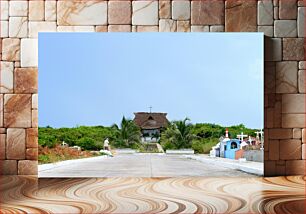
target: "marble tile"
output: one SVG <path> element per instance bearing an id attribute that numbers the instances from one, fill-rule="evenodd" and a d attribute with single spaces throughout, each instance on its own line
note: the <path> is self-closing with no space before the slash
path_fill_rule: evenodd
<path id="1" fill-rule="evenodd" d="M 302 131 L 302 143 L 306 143 L 306 128 L 303 128 Z"/>
<path id="2" fill-rule="evenodd" d="M 38 94 L 33 94 L 32 97 L 32 109 L 38 109 Z"/>
<path id="3" fill-rule="evenodd" d="M 28 36 L 28 21 L 27 17 L 10 17 L 9 20 L 9 37 L 11 37 L 24 38 Z"/>
<path id="4" fill-rule="evenodd" d="M 20 59 L 20 39 L 12 38 L 7 38 L 2 40 L 2 59 L 8 61 L 19 61 Z"/>
<path id="5" fill-rule="evenodd" d="M 57 32 L 95 32 L 95 30 L 94 26 L 57 26 Z"/>
<path id="6" fill-rule="evenodd" d="M 263 32 L 265 36 L 269 37 L 273 37 L 274 33 L 274 27 L 272 26 L 258 26 L 257 31 L 259 32 Z"/>
<path id="7" fill-rule="evenodd" d="M 32 110 L 32 114 L 31 123 L 33 128 L 38 128 L 38 110 Z"/>
<path id="8" fill-rule="evenodd" d="M 14 79 L 14 89 L 15 93 L 37 93 L 38 89 L 38 72 L 37 68 L 17 68 L 16 70 L 15 68 Z"/>
<path id="9" fill-rule="evenodd" d="M 306 61 L 300 61 L 299 64 L 299 69 L 305 70 L 306 68 Z"/>
<path id="10" fill-rule="evenodd" d="M 298 73 L 298 92 L 300 93 L 304 93 L 306 92 L 305 87 L 305 77 L 306 79 L 305 74 L 305 70 L 299 70 Z"/>
<path id="11" fill-rule="evenodd" d="M 21 39 L 21 67 L 37 67 L 38 65 L 38 39 Z"/>
<path id="12" fill-rule="evenodd" d="M 108 32 L 131 32 L 131 25 L 108 25 Z"/>
<path id="13" fill-rule="evenodd" d="M 47 1 L 45 1 L 45 20 L 48 21 L 56 21 L 57 16 L 56 15 L 56 9 L 57 1 L 49 0 Z"/>
<path id="14" fill-rule="evenodd" d="M 18 128 L 26 128 L 31 127 L 31 94 L 5 94 L 4 97 L 4 125 L 5 127 Z"/>
<path id="15" fill-rule="evenodd" d="M 297 77 L 298 75 L 297 62 L 287 61 L 289 62 L 277 62 L 276 65 L 276 93 L 296 93 L 297 91 Z"/>
<path id="16" fill-rule="evenodd" d="M 190 1 L 183 1 L 176 0 L 172 1 L 172 19 L 177 20 L 189 20 L 190 18 Z"/>
<path id="17" fill-rule="evenodd" d="M 107 25 L 107 2 L 105 1 L 90 0 L 86 1 L 67 1 L 61 0 L 57 2 L 57 24 L 60 25 L 67 26 L 71 25 L 79 26 L 86 25 L 84 26 L 91 25 Z"/>
<path id="18" fill-rule="evenodd" d="M 29 20 L 32 21 L 43 21 L 45 17 L 45 13 L 44 15 L 45 9 L 45 2 L 43 1 L 37 0 L 35 1 L 29 1 Z"/>
<path id="19" fill-rule="evenodd" d="M 176 32 L 177 30 L 177 25 L 175 20 L 169 19 L 160 19 L 159 22 L 159 32 Z"/>
<path id="20" fill-rule="evenodd" d="M 158 6 L 158 2 L 156 1 L 133 1 L 132 4 L 132 24 L 135 25 L 158 25 L 158 13 L 159 15 Z"/>
<path id="21" fill-rule="evenodd" d="M 275 140 L 284 139 L 291 139 L 293 134 L 293 130 L 292 129 L 276 128 L 277 129 L 274 128 L 270 129 L 269 130 L 269 139 Z"/>
<path id="22" fill-rule="evenodd" d="M 297 24 L 298 36 L 299 37 L 305 37 L 306 33 L 305 32 L 305 12 L 306 8 L 304 7 L 299 7 L 298 10 Z"/>
<path id="23" fill-rule="evenodd" d="M 282 19 L 287 19 L 285 20 L 292 19 L 296 19 L 297 17 L 297 1 L 295 0 L 279 0 L 279 18 Z"/>
<path id="24" fill-rule="evenodd" d="M 26 147 L 29 148 L 37 148 L 38 146 L 38 129 L 36 128 L 30 128 L 26 129 Z"/>
<path id="25" fill-rule="evenodd" d="M 56 32 L 57 30 L 56 22 L 49 22 L 43 21 L 45 22 L 39 21 L 30 21 L 29 24 L 29 37 L 33 38 L 37 38 L 39 32 Z"/>
<path id="26" fill-rule="evenodd" d="M 9 17 L 9 2 L 4 0 L 5 1 L 0 1 L 0 20 L 3 21 L 7 21 Z"/>
<path id="27" fill-rule="evenodd" d="M 296 61 L 300 61 L 305 59 L 304 50 L 305 49 L 304 44 L 304 38 L 283 38 L 283 60 L 289 60 Z"/>
<path id="28" fill-rule="evenodd" d="M 167 0 L 169 1 L 159 1 L 159 19 L 170 19 L 171 17 L 171 1 Z"/>
<path id="29" fill-rule="evenodd" d="M 228 0 L 226 1 L 225 12 L 225 31 L 228 32 L 256 32 L 257 30 L 257 1 L 255 0 L 250 0 L 246 1 L 242 0 Z"/>
<path id="30" fill-rule="evenodd" d="M 26 138 L 25 129 L 15 128 L 8 128 L 7 131 L 6 153 L 7 160 L 8 159 L 13 159 L 20 160 L 25 159 L 25 146 Z"/>
<path id="31" fill-rule="evenodd" d="M 296 20 L 275 20 L 274 23 L 274 36 L 277 37 L 297 37 L 297 24 Z"/>
<path id="32" fill-rule="evenodd" d="M 224 24 L 224 16 L 225 18 L 224 9 L 224 2 L 222 1 L 216 0 L 213 0 L 209 1 L 192 1 L 191 4 L 191 25 L 220 25 Z"/>
<path id="33" fill-rule="evenodd" d="M 190 32 L 190 22 L 188 21 L 177 21 L 177 32 Z"/>
<path id="34" fill-rule="evenodd" d="M 9 1 L 9 16 L 28 16 L 28 1 Z"/>
<path id="35" fill-rule="evenodd" d="M 137 32 L 157 32 L 159 31 L 159 27 L 157 26 L 137 26 Z"/>
<path id="36" fill-rule="evenodd" d="M 296 139 L 301 139 L 302 137 L 302 129 L 300 128 L 294 128 L 293 131 L 293 138 Z"/>
<path id="37" fill-rule="evenodd" d="M 257 17 L 257 21 L 258 25 L 273 25 L 273 4 L 272 0 L 264 0 L 262 1 L 258 1 L 258 6 L 257 10 L 258 14 Z"/>
<path id="38" fill-rule="evenodd" d="M 223 25 L 212 25 L 214 26 L 210 26 L 210 32 L 224 32 L 225 29 Z"/>
<path id="39" fill-rule="evenodd" d="M 1 38 L 5 38 L 9 36 L 8 25 L 9 22 L 7 21 L 0 21 L 0 36 Z"/>
<path id="40" fill-rule="evenodd" d="M 306 113 L 305 102 L 306 102 L 305 98 L 305 94 L 284 94 L 282 97 L 282 113 Z"/>
<path id="41" fill-rule="evenodd" d="M 0 66 L 1 73 L 0 78 L 1 76 L 0 83 L 0 93 L 12 93 L 13 91 L 13 80 L 14 76 L 13 71 L 14 73 L 14 67 L 13 62 L 7 62 L 1 61 Z"/>
<path id="42" fill-rule="evenodd" d="M 18 175 L 36 175 L 37 173 L 38 164 L 37 161 L 33 160 L 20 160 L 22 161 L 18 161 Z"/>
<path id="43" fill-rule="evenodd" d="M 198 25 L 192 25 L 191 28 L 191 32 L 209 32 L 209 26 L 205 25 L 202 26 Z"/>
<path id="44" fill-rule="evenodd" d="M 106 26 L 96 26 L 95 28 L 95 32 L 107 32 L 108 30 L 108 26 L 104 25 Z"/>
<path id="45" fill-rule="evenodd" d="M 285 128 L 304 128 L 305 126 L 305 122 L 306 114 L 283 114 L 282 117 L 282 127 Z"/>
<path id="46" fill-rule="evenodd" d="M 131 1 L 109 1 L 108 6 L 108 24 L 118 24 L 122 25 L 127 24 L 131 24 Z"/>
<path id="47" fill-rule="evenodd" d="M 290 140 L 280 140 L 280 159 L 283 160 L 297 160 L 301 159 L 301 140 L 292 139 Z"/>

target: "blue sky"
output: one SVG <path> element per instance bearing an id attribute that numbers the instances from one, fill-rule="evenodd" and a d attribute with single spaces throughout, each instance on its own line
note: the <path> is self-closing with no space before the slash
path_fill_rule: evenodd
<path id="1" fill-rule="evenodd" d="M 150 105 L 153 112 L 168 112 L 168 120 L 177 120 L 189 117 L 193 123 L 208 122 L 227 126 L 242 123 L 249 127 L 256 128 L 263 128 L 263 34 L 259 33 L 39 33 L 39 126 L 72 127 L 79 125 L 111 125 L 120 121 L 123 115 L 133 120 L 133 112 L 148 111 Z"/>

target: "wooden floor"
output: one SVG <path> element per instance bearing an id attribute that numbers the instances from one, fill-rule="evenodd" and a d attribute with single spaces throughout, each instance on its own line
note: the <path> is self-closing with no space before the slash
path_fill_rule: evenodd
<path id="1" fill-rule="evenodd" d="M 239 178 L 225 178 L 191 177 L 169 178 L 84 178 L 58 179 L 54 178 L 42 179 L 38 179 L 34 177 L 20 176 L 4 176 L 0 178 L 1 198 L 1 213 L 20 213 L 24 212 L 31 213 L 143 213 L 147 212 L 154 213 L 234 213 L 275 213 L 282 214 L 287 213 L 300 214 L 305 213 L 305 181 L 306 177 L 298 176 L 267 178 L 251 177 Z"/>

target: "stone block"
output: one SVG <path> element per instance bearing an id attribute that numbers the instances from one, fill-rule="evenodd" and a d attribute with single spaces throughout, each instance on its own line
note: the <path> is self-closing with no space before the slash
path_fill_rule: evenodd
<path id="1" fill-rule="evenodd" d="M 0 134 L 0 159 L 3 160 L 7 158 L 5 157 L 6 155 L 6 134 Z"/>
<path id="2" fill-rule="evenodd" d="M 108 25 L 108 32 L 131 32 L 131 25 Z"/>
<path id="3" fill-rule="evenodd" d="M 274 23 L 274 36 L 277 37 L 297 37 L 297 24 L 296 20 L 275 20 Z"/>
<path id="4" fill-rule="evenodd" d="M 0 160 L 0 175 L 17 175 L 17 161 L 15 160 Z"/>
<path id="5" fill-rule="evenodd" d="M 5 94 L 4 97 L 4 126 L 7 127 L 20 128 L 24 128 L 31 127 L 31 94 Z"/>
<path id="6" fill-rule="evenodd" d="M 279 128 L 275 129 L 269 129 L 269 138 L 272 139 L 291 139 L 293 134 L 292 129 L 286 129 Z"/>
<path id="7" fill-rule="evenodd" d="M 279 12 L 279 7 L 274 7 L 274 11 L 273 9 L 274 13 L 274 17 L 273 15 L 274 20 L 278 20 L 279 18 L 279 14 L 278 16 Z"/>
<path id="8" fill-rule="evenodd" d="M 56 9 L 57 1 L 49 0 L 47 1 L 45 1 L 45 20 L 48 21 L 56 21 Z"/>
<path id="9" fill-rule="evenodd" d="M 57 30 L 56 22 L 36 21 L 30 21 L 29 24 L 29 37 L 36 38 L 38 37 L 38 33 L 41 32 L 56 32 Z"/>
<path id="10" fill-rule="evenodd" d="M 171 1 L 159 1 L 159 18 L 162 19 L 170 19 L 171 17 Z"/>
<path id="11" fill-rule="evenodd" d="M 279 140 L 270 140 L 269 143 L 269 160 L 279 160 Z"/>
<path id="12" fill-rule="evenodd" d="M 16 17 L 23 16 L 28 16 L 28 1 L 25 1 L 21 0 L 19 1 L 9 1 L 9 16 L 18 16 Z"/>
<path id="13" fill-rule="evenodd" d="M 282 98 L 282 113 L 306 113 L 305 104 L 305 94 L 284 94 Z"/>
<path id="14" fill-rule="evenodd" d="M 305 160 L 306 158 L 306 144 L 302 144 L 302 159 Z"/>
<path id="15" fill-rule="evenodd" d="M 291 161 L 286 161 L 286 174 L 287 176 L 292 175 L 305 175 L 305 168 L 306 164 L 305 166 L 306 161 L 304 160 L 289 160 Z"/>
<path id="16" fill-rule="evenodd" d="M 269 94 L 269 107 L 273 107 L 274 105 L 274 101 L 272 102 L 271 98 L 274 98 L 274 95 L 271 95 L 275 93 L 276 83 L 276 67 L 275 62 L 267 62 L 267 60 L 264 64 L 264 92 L 265 94 Z"/>
<path id="17" fill-rule="evenodd" d="M 172 19 L 177 20 L 189 20 L 190 18 L 190 1 L 183 1 L 176 0 L 172 1 Z"/>
<path id="18" fill-rule="evenodd" d="M 0 36 L 1 38 L 5 38 L 9 36 L 8 25 L 8 21 L 0 21 Z"/>
<path id="19" fill-rule="evenodd" d="M 7 159 L 13 159 L 20 160 L 25 159 L 25 153 L 26 143 L 25 145 L 26 139 L 26 134 L 25 129 L 15 128 L 8 128 L 7 131 L 6 151 L 6 155 Z"/>
<path id="20" fill-rule="evenodd" d="M 21 67 L 37 67 L 38 65 L 38 39 L 22 39 L 21 42 Z"/>
<path id="21" fill-rule="evenodd" d="M 137 26 L 137 32 L 158 32 L 159 30 L 158 26 Z"/>
<path id="22" fill-rule="evenodd" d="M 209 32 L 209 26 L 205 25 L 206 26 L 196 25 L 192 25 L 191 28 L 191 32 Z"/>
<path id="23" fill-rule="evenodd" d="M 104 25 L 106 26 L 96 26 L 95 31 L 96 32 L 108 32 L 108 26 Z"/>
<path id="24" fill-rule="evenodd" d="M 6 134 L 6 128 L 0 128 L 0 134 Z"/>
<path id="25" fill-rule="evenodd" d="M 0 71 L 1 69 L 0 76 L 0 93 L 12 93 L 13 91 L 13 78 L 14 74 L 13 73 L 14 69 L 14 65 L 13 62 L 7 62 L 1 61 L 0 64 Z"/>
<path id="26" fill-rule="evenodd" d="M 305 7 L 306 5 L 305 1 L 303 0 L 298 0 L 298 7 Z"/>
<path id="27" fill-rule="evenodd" d="M 302 143 L 306 143 L 306 128 L 303 128 L 302 131 Z"/>
<path id="28" fill-rule="evenodd" d="M 3 116 L 4 112 L 3 103 L 3 94 L 0 94 L 0 127 L 3 127 Z"/>
<path id="29" fill-rule="evenodd" d="M 177 21 L 177 32 L 190 32 L 190 22 L 188 21 Z"/>
<path id="30" fill-rule="evenodd" d="M 28 18 L 26 17 L 10 17 L 9 20 L 9 37 L 11 37 L 24 38 L 28 36 Z"/>
<path id="31" fill-rule="evenodd" d="M 276 172 L 276 161 L 271 161 L 265 160 L 264 165 L 264 175 L 265 177 L 270 176 L 275 176 Z"/>
<path id="32" fill-rule="evenodd" d="M 5 0 L 1 1 L 0 2 L 0 20 L 3 21 L 7 21 L 9 17 L 9 13 L 8 15 L 9 9 L 9 2 Z"/>
<path id="33" fill-rule="evenodd" d="M 158 6 L 158 2 L 156 1 L 133 1 L 132 6 L 133 10 L 132 17 L 132 24 L 135 25 L 158 25 L 158 13 L 159 15 Z"/>
<path id="34" fill-rule="evenodd" d="M 23 161 L 18 161 L 18 175 L 37 175 L 38 171 L 38 162 L 34 160 L 21 160 Z"/>
<path id="35" fill-rule="evenodd" d="M 224 32 L 225 29 L 223 25 L 212 25 L 214 26 L 210 26 L 210 32 Z"/>
<path id="36" fill-rule="evenodd" d="M 131 1 L 109 1 L 108 6 L 108 23 L 111 24 L 118 24 L 122 25 L 127 24 L 131 24 Z"/>
<path id="37" fill-rule="evenodd" d="M 264 42 L 265 43 L 264 47 L 264 51 L 265 55 L 264 54 L 265 60 L 266 61 L 282 61 L 282 42 L 280 38 L 271 38 L 265 37 Z"/>
<path id="38" fill-rule="evenodd" d="M 306 85 L 305 81 L 305 77 L 306 79 L 305 74 L 305 70 L 299 70 L 298 75 L 298 92 L 301 93 L 305 93 L 305 83 Z"/>
<path id="39" fill-rule="evenodd" d="M 306 61 L 300 61 L 299 64 L 299 69 L 304 69 L 305 71 L 306 67 Z"/>
<path id="40" fill-rule="evenodd" d="M 273 25 L 273 4 L 272 0 L 261 0 L 263 1 L 258 1 L 258 7 L 257 12 L 258 10 L 257 21 L 258 25 Z"/>
<path id="41" fill-rule="evenodd" d="M 304 45 L 304 38 L 283 38 L 283 60 L 293 60 L 300 61 L 305 59 L 304 56 L 305 56 L 304 53 L 305 48 Z"/>
<path id="42" fill-rule="evenodd" d="M 301 144 L 302 146 L 301 140 L 293 139 L 289 140 L 280 140 L 279 144 L 280 152 L 280 159 L 283 160 L 299 160 L 302 158 L 301 155 L 302 153 L 301 148 Z"/>
<path id="43" fill-rule="evenodd" d="M 26 159 L 29 160 L 37 160 L 38 158 L 38 149 L 36 148 L 30 148 L 26 149 Z"/>
<path id="44" fill-rule="evenodd" d="M 95 30 L 94 26 L 58 26 L 57 28 L 57 32 L 95 32 Z"/>
<path id="45" fill-rule="evenodd" d="M 29 148 L 37 148 L 38 146 L 38 129 L 36 128 L 30 128 L 26 129 L 26 147 Z"/>
<path id="46" fill-rule="evenodd" d="M 38 109 L 38 94 L 33 94 L 32 97 L 32 109 Z"/>
<path id="47" fill-rule="evenodd" d="M 263 32 L 265 36 L 269 37 L 273 37 L 274 33 L 273 35 L 274 30 L 273 26 L 258 26 L 258 27 L 257 31 L 259 32 Z"/>
<path id="48" fill-rule="evenodd" d="M 208 1 L 192 1 L 191 4 L 191 24 L 194 25 L 224 25 L 225 21 L 225 16 L 224 7 L 225 9 L 224 1 L 215 0 L 212 0 Z"/>
<path id="49" fill-rule="evenodd" d="M 228 0 L 226 1 L 225 12 L 225 31 L 228 32 L 256 32 L 257 30 L 257 1 L 255 0 L 250 0 L 246 1 L 242 0 Z"/>
<path id="50" fill-rule="evenodd" d="M 45 13 L 44 15 L 45 9 L 45 2 L 43 1 L 37 0 L 35 1 L 29 1 L 29 20 L 32 21 L 43 21 L 45 17 Z"/>
<path id="51" fill-rule="evenodd" d="M 301 139 L 302 137 L 302 129 L 300 128 L 294 128 L 293 131 L 293 138 L 296 139 Z"/>
<path id="52" fill-rule="evenodd" d="M 15 82 L 14 87 L 15 93 L 37 93 L 38 83 L 38 72 L 37 68 L 17 68 L 16 70 L 15 68 L 15 73 L 14 78 L 15 76 Z"/>
<path id="53" fill-rule="evenodd" d="M 297 93 L 298 89 L 297 88 L 297 77 L 298 75 L 297 62 L 289 61 L 287 62 L 277 62 L 276 65 L 276 93 Z"/>
<path id="54" fill-rule="evenodd" d="M 159 32 L 176 32 L 177 30 L 177 25 L 175 20 L 169 19 L 160 19 L 159 22 Z"/>
<path id="55" fill-rule="evenodd" d="M 274 114 L 274 119 L 273 117 L 274 121 L 273 121 L 274 123 L 274 128 L 281 128 L 282 126 L 282 120 L 281 105 L 281 101 L 277 101 L 276 103 L 275 101 Z"/>
<path id="56" fill-rule="evenodd" d="M 305 35 L 305 12 L 306 8 L 304 7 L 299 7 L 298 10 L 297 26 L 298 33 L 298 37 L 305 37 L 306 33 Z"/>
<path id="57" fill-rule="evenodd" d="M 77 26 L 88 25 L 107 25 L 107 1 L 98 1 L 94 0 L 80 1 L 71 1 L 61 0 L 57 2 L 57 25 L 68 26 L 73 25 Z"/>
<path id="58" fill-rule="evenodd" d="M 282 127 L 285 128 L 304 128 L 305 126 L 305 120 L 306 114 L 283 114 L 282 117 Z"/>
<path id="59" fill-rule="evenodd" d="M 264 128 L 273 128 L 274 126 L 274 109 L 272 108 L 266 108 L 264 112 L 264 123 L 266 127 Z"/>
<path id="60" fill-rule="evenodd" d="M 295 0 L 279 0 L 279 18 L 282 19 L 296 19 L 297 17 L 297 1 Z"/>
<path id="61" fill-rule="evenodd" d="M 31 120 L 32 126 L 33 128 L 37 128 L 38 126 L 38 110 L 32 110 L 32 122 Z"/>
<path id="62" fill-rule="evenodd" d="M 8 61 L 19 61 L 20 59 L 20 39 L 14 38 L 7 38 L 2 40 L 2 59 Z"/>

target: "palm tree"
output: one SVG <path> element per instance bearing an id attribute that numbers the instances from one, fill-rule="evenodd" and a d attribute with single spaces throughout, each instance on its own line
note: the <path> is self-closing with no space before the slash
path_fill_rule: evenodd
<path id="1" fill-rule="evenodd" d="M 115 123 L 112 127 L 114 130 L 116 141 L 117 146 L 124 147 L 129 147 L 134 144 L 138 144 L 140 143 L 140 139 L 141 133 L 139 128 L 134 122 L 134 121 L 127 119 L 123 116 L 120 126 L 120 127 L 117 125 Z"/>
<path id="2" fill-rule="evenodd" d="M 190 148 L 193 139 L 197 138 L 196 135 L 192 134 L 191 132 L 192 124 L 188 122 L 191 120 L 189 118 L 185 118 L 184 120 L 179 121 L 175 121 L 170 124 L 162 135 L 162 141 L 173 144 L 177 149 L 186 148 Z"/>

